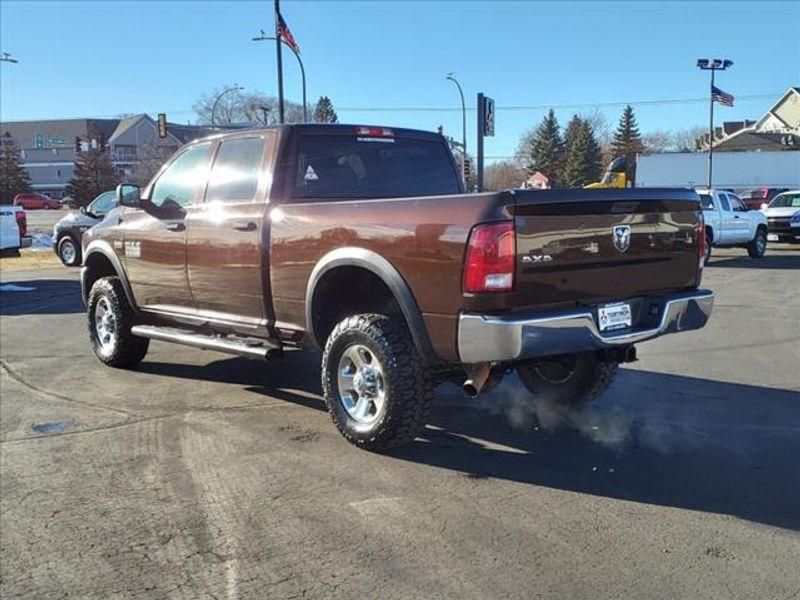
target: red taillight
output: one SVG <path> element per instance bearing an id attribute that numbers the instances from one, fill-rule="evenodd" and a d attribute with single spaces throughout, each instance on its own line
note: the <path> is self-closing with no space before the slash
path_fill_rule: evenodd
<path id="1" fill-rule="evenodd" d="M 699 218 L 697 238 L 698 258 L 698 267 L 702 270 L 705 265 L 705 253 L 707 241 L 706 237 L 704 219 L 702 211 L 700 211 Z"/>
<path id="2" fill-rule="evenodd" d="M 27 233 L 27 222 L 26 215 L 24 211 L 20 210 L 15 213 L 15 217 L 18 227 L 20 236 L 25 236 Z"/>
<path id="3" fill-rule="evenodd" d="M 501 222 L 478 225 L 473 228 L 470 235 L 466 255 L 464 275 L 464 291 L 471 293 L 486 292 L 509 291 L 513 289 L 515 257 L 515 243 L 514 226 L 512 221 Z"/>

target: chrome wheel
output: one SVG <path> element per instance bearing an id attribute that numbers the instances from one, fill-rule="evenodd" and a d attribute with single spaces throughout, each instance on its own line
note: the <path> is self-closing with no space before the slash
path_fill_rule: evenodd
<path id="1" fill-rule="evenodd" d="M 366 425 L 373 424 L 381 415 L 386 405 L 386 387 L 383 369 L 375 354 L 364 345 L 352 345 L 346 349 L 339 360 L 338 373 L 338 384 L 339 400 L 349 416 L 358 423 Z"/>
<path id="2" fill-rule="evenodd" d="M 76 248 L 74 243 L 71 239 L 67 238 L 61 242 L 61 257 L 62 261 L 66 264 L 73 264 L 75 260 L 76 256 Z"/>
<path id="3" fill-rule="evenodd" d="M 112 354 L 116 346 L 117 330 L 117 319 L 113 312 L 109 301 L 106 296 L 101 296 L 98 300 L 95 308 L 94 317 L 95 331 L 100 353 L 105 356 Z"/>
<path id="4" fill-rule="evenodd" d="M 766 247 L 767 242 L 765 234 L 761 233 L 756 236 L 756 241 L 755 241 L 757 252 L 761 254 L 765 253 Z"/>

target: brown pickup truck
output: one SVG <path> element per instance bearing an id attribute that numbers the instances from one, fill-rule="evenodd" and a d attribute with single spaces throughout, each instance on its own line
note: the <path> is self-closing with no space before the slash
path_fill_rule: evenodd
<path id="1" fill-rule="evenodd" d="M 515 368 L 530 391 L 558 402 L 578 404 L 602 394 L 621 362 L 635 360 L 634 344 L 662 335 L 704 327 L 712 310 L 714 294 L 699 289 L 704 255 L 703 217 L 695 192 L 675 189 L 510 191 L 467 195 L 445 140 L 440 135 L 414 130 L 338 125 L 293 125 L 210 137 L 182 147 L 143 190 L 123 183 L 117 190 L 120 206 L 84 235 L 82 280 L 91 344 L 99 359 L 112 367 L 130 367 L 145 358 L 150 338 L 262 359 L 276 359 L 289 349 L 322 348 L 322 388 L 332 419 L 345 438 L 363 448 L 382 449 L 412 440 L 426 420 L 437 381 L 458 379 L 467 394 L 475 395 Z"/>

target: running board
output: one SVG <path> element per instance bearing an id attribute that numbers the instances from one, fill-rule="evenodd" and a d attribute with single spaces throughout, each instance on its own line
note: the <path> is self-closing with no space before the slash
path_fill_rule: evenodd
<path id="1" fill-rule="evenodd" d="M 175 329 L 144 325 L 136 325 L 131 328 L 131 333 L 136 336 L 157 340 L 164 341 L 215 351 L 264 360 L 281 356 L 282 352 L 280 347 L 265 341 L 260 343 L 249 343 L 242 340 L 204 334 L 186 330 Z"/>

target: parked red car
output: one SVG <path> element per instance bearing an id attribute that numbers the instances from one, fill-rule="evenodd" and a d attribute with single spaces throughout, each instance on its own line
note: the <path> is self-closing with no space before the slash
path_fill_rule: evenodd
<path id="1" fill-rule="evenodd" d="M 60 209 L 62 205 L 60 201 L 51 198 L 43 194 L 35 193 L 22 193 L 16 195 L 13 201 L 13 205 L 20 206 L 25 210 L 42 209 L 48 210 L 51 209 Z"/>
<path id="2" fill-rule="evenodd" d="M 752 210 L 760 210 L 763 204 L 769 204 L 774 197 L 780 193 L 787 191 L 786 188 L 757 188 L 740 193 L 739 196 L 748 208 Z"/>

